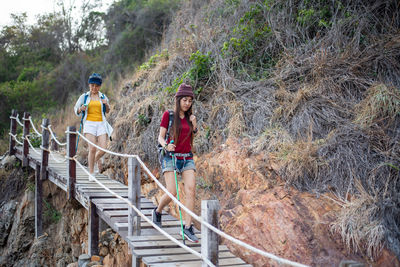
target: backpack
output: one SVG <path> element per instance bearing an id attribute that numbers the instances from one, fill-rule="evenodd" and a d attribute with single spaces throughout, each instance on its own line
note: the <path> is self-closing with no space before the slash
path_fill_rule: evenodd
<path id="1" fill-rule="evenodd" d="M 161 144 L 158 143 L 157 148 L 158 153 L 158 157 L 160 165 L 161 165 L 164 157 L 167 153 L 169 156 L 170 152 L 166 151 L 161 145 Z M 169 116 L 169 121 L 167 131 L 165 138 L 166 143 L 167 142 L 170 135 L 170 131 L 173 121 L 173 119 L 174 115 L 172 110 L 168 110 Z"/>

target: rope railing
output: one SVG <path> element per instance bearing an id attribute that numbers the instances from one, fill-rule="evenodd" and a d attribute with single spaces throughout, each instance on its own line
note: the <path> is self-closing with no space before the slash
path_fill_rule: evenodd
<path id="1" fill-rule="evenodd" d="M 16 135 L 15 135 L 10 132 L 9 135 L 13 137 L 13 138 L 16 142 L 17 143 L 20 145 L 23 145 L 23 143 L 18 140 Z"/>
<path id="2" fill-rule="evenodd" d="M 77 157 L 72 158 L 81 169 L 92 179 L 98 184 L 112 195 L 128 204 L 130 207 L 134 209 L 136 213 L 166 237 L 179 246 L 188 252 L 193 254 L 204 261 L 210 266 L 216 267 L 215 266 L 215 265 L 211 263 L 212 262 L 203 256 L 198 252 L 192 249 L 176 239 L 166 232 L 160 227 L 155 224 L 146 216 L 134 205 L 127 200 L 111 190 L 99 181 L 97 180 L 95 176 L 88 172 L 84 166 L 75 158 Z"/>
<path id="3" fill-rule="evenodd" d="M 41 154 L 41 153 L 37 151 L 31 143 L 28 137 L 30 136 L 29 135 L 25 136 L 25 141 L 26 139 L 29 145 L 33 150 L 33 151 L 39 155 Z"/>
<path id="4" fill-rule="evenodd" d="M 14 117 L 18 124 L 23 127 L 24 125 L 19 119 L 19 115 L 18 113 L 16 117 Z"/>
<path id="5" fill-rule="evenodd" d="M 58 141 L 54 133 L 51 128 L 51 126 L 50 124 L 47 128 L 49 131 L 53 140 L 58 144 L 61 146 L 65 146 L 68 144 L 66 143 L 62 143 Z"/>
<path id="6" fill-rule="evenodd" d="M 82 139 L 86 141 L 97 148 L 107 153 L 123 157 L 133 157 L 137 159 L 140 164 L 146 172 L 161 189 L 179 206 L 193 218 L 200 223 L 217 234 L 226 239 L 240 246 L 244 247 L 253 252 L 263 256 L 274 260 L 281 264 L 285 264 L 297 267 L 308 267 L 305 265 L 282 258 L 252 246 L 229 235 L 215 227 L 203 220 L 197 215 L 190 210 L 173 196 L 158 180 L 147 167 L 137 155 L 133 155 L 117 153 L 103 148 L 97 145 L 90 141 L 78 132 L 76 133 L 82 137 Z"/>
<path id="7" fill-rule="evenodd" d="M 31 124 L 33 129 L 36 133 L 37 135 L 42 136 L 42 135 L 36 128 L 32 120 L 31 116 L 28 117 L 30 118 L 28 118 L 30 122 L 30 124 Z"/>

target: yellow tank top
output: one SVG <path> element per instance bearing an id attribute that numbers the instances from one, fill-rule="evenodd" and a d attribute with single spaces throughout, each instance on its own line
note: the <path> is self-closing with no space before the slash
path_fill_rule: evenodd
<path id="1" fill-rule="evenodd" d="M 88 114 L 86 120 L 89 121 L 102 121 L 101 106 L 101 102 L 99 101 L 90 101 L 88 107 Z"/>

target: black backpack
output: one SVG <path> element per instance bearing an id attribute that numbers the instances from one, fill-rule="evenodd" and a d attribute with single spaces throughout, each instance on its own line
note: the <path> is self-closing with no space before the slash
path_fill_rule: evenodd
<path id="1" fill-rule="evenodd" d="M 158 142 L 157 148 L 158 152 L 158 156 L 160 165 L 161 165 L 163 160 L 164 156 L 168 154 L 170 156 L 171 156 L 169 151 L 166 151 Z M 172 110 L 168 110 L 169 116 L 169 121 L 167 131 L 165 138 L 165 141 L 168 142 L 168 139 L 170 135 L 170 131 L 173 121 L 174 114 Z"/>

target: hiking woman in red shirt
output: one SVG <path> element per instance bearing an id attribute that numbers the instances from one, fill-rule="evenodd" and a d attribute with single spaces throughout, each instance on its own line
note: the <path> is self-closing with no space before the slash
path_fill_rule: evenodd
<path id="1" fill-rule="evenodd" d="M 181 173 L 184 182 L 185 198 L 185 205 L 192 211 L 194 210 L 195 192 L 195 173 L 196 169 L 193 159 L 193 155 L 191 151 L 194 135 L 197 131 L 197 125 L 196 118 L 192 113 L 192 105 L 194 96 L 191 85 L 181 84 L 175 96 L 175 108 L 173 114 L 173 121 L 169 132 L 169 136 L 167 140 L 166 139 L 169 123 L 169 111 L 165 111 L 162 117 L 158 142 L 166 151 L 174 153 L 176 158 L 176 169 L 177 173 Z M 173 195 L 177 196 L 174 173 L 174 165 L 170 153 L 166 153 L 161 162 L 162 168 L 162 172 L 165 178 L 167 190 Z M 161 227 L 161 216 L 162 210 L 171 200 L 167 194 L 163 194 L 159 204 L 153 211 L 153 222 Z M 198 242 L 198 239 L 194 233 L 191 216 L 185 213 L 185 221 L 184 234 L 187 239 L 193 242 Z M 170 143 L 172 139 L 174 142 Z"/>

